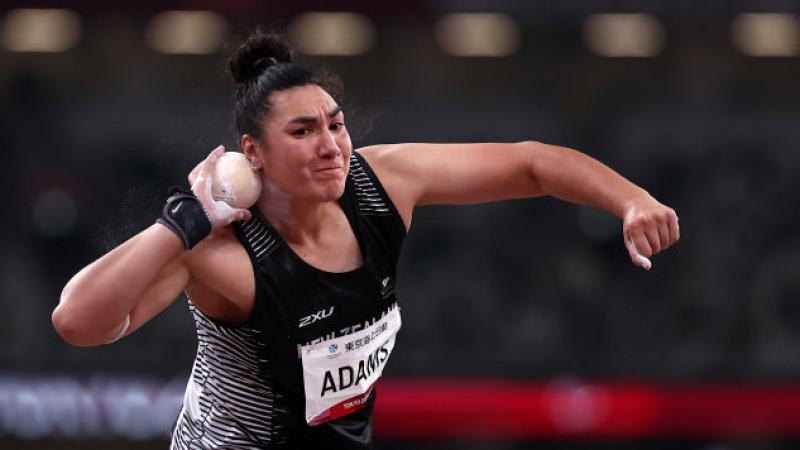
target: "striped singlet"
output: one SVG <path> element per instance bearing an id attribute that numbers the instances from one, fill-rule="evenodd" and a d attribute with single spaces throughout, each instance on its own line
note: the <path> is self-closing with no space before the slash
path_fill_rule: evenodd
<path id="1" fill-rule="evenodd" d="M 251 258 L 256 282 L 255 300 L 249 319 L 237 324 L 224 323 L 206 316 L 190 302 L 189 307 L 195 321 L 198 339 L 198 349 L 182 407 L 172 433 L 171 450 L 207 449 L 367 449 L 372 447 L 372 412 L 376 394 L 374 385 L 389 357 L 401 322 L 394 288 L 398 258 L 406 231 L 401 218 L 375 175 L 362 157 L 353 151 L 344 193 L 339 202 L 358 241 L 363 258 L 363 265 L 351 272 L 337 273 L 325 272 L 306 263 L 293 251 L 255 206 L 252 219 L 235 227 L 237 236 Z"/>

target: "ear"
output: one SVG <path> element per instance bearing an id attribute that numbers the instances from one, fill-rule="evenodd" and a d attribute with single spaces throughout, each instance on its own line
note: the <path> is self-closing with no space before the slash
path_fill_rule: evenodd
<path id="1" fill-rule="evenodd" d="M 243 134 L 240 139 L 240 147 L 243 153 L 254 167 L 261 169 L 264 165 L 261 157 L 261 148 L 258 140 L 248 134 Z"/>

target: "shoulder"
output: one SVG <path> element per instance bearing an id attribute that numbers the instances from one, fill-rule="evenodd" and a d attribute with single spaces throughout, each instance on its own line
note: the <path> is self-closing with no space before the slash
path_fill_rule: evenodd
<path id="1" fill-rule="evenodd" d="M 384 144 L 365 147 L 356 150 L 368 163 L 376 174 L 380 177 L 383 183 L 385 177 L 390 183 L 397 182 L 402 183 L 406 191 L 420 190 L 427 177 L 433 176 L 437 173 L 436 169 L 447 163 L 452 154 L 448 149 L 457 149 L 465 146 L 462 144 L 397 143 L 398 144 Z"/>
<path id="2" fill-rule="evenodd" d="M 413 185 L 407 185 L 412 182 L 416 170 L 415 165 L 416 144 L 382 144 L 357 149 L 355 152 L 361 155 L 385 187 L 397 184 L 405 184 L 405 191 L 413 190 Z"/>
<path id="3" fill-rule="evenodd" d="M 408 151 L 414 144 L 380 144 L 359 148 L 354 151 L 362 156 L 373 169 L 396 171 L 402 169 L 409 158 Z"/>
<path id="4" fill-rule="evenodd" d="M 366 162 L 381 184 L 400 215 L 407 229 L 409 229 L 414 206 L 416 202 L 416 196 L 413 186 L 408 185 L 409 178 L 408 171 L 414 169 L 406 165 L 402 152 L 404 144 L 384 144 L 360 148 L 355 150 Z"/>

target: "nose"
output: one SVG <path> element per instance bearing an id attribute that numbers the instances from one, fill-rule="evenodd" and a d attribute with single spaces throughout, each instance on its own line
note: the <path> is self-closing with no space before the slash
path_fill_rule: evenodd
<path id="1" fill-rule="evenodd" d="M 329 158 L 338 156 L 341 152 L 341 150 L 334 137 L 330 130 L 325 129 L 323 132 L 320 139 L 319 148 L 319 154 L 320 158 Z"/>

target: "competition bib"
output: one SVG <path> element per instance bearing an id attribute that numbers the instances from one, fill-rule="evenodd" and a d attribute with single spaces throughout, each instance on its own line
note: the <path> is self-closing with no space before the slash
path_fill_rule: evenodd
<path id="1" fill-rule="evenodd" d="M 401 326 L 400 309 L 396 307 L 371 325 L 357 332 L 315 344 L 301 346 L 301 352 L 306 403 L 306 420 L 309 425 L 314 426 L 352 413 L 364 407 L 371 392 L 375 381 L 380 377 L 393 348 L 396 335 Z"/>

